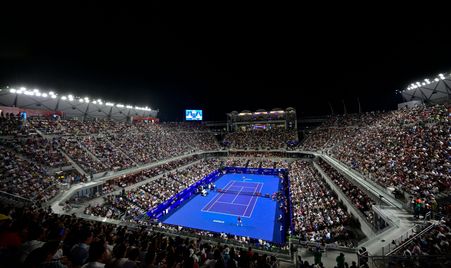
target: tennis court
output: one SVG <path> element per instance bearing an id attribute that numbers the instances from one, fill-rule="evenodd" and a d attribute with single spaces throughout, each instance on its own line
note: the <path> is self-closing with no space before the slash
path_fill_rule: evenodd
<path id="1" fill-rule="evenodd" d="M 219 192 L 216 195 L 201 211 L 206 212 L 217 213 L 227 215 L 240 216 L 246 218 L 250 218 L 257 202 L 258 196 L 254 195 L 262 190 L 264 184 L 259 182 L 242 182 L 231 180 L 225 187 L 223 193 Z"/>
<path id="2" fill-rule="evenodd" d="M 161 219 L 164 223 L 221 233 L 222 232 L 240 236 L 262 239 L 267 241 L 282 242 L 283 238 L 280 228 L 280 224 L 277 220 L 277 216 L 281 213 L 276 201 L 262 196 L 279 191 L 280 185 L 280 178 L 272 175 L 238 174 L 231 173 L 223 175 L 215 183 L 217 191 L 209 191 L 207 196 L 197 195 L 180 206 Z M 237 226 L 237 218 L 239 215 L 242 219 L 242 226 Z"/>

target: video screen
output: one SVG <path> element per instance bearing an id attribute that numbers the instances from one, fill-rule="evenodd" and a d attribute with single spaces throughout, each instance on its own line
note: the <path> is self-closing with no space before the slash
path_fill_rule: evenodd
<path id="1" fill-rule="evenodd" d="M 202 110 L 186 110 L 186 120 L 189 121 L 201 121 L 203 119 Z"/>

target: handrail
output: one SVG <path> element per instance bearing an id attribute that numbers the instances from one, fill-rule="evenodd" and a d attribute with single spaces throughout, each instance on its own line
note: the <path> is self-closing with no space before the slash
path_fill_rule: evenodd
<path id="1" fill-rule="evenodd" d="M 407 240 L 407 241 L 402 242 L 402 244 L 401 244 L 386 254 L 387 255 L 391 255 L 414 241 L 417 238 L 423 235 L 428 232 L 437 225 L 435 224 L 437 223 L 432 223 L 432 224 L 428 226 L 420 232 L 415 235 Z M 417 226 L 415 226 L 411 229 L 413 229 Z"/>
<path id="2" fill-rule="evenodd" d="M 325 250 L 330 249 L 348 252 L 355 253 L 358 251 L 357 247 L 346 247 L 338 245 L 334 243 L 328 243 L 330 244 L 325 244 L 324 247 Z M 304 247 L 316 247 L 320 246 L 320 248 L 322 247 L 318 242 L 302 241 L 298 241 L 294 240 L 293 244 L 298 244 Z"/>
<path id="3" fill-rule="evenodd" d="M 379 196 L 381 193 L 385 201 L 385 202 L 398 208 L 404 208 L 404 204 L 395 198 L 390 195 L 385 189 L 381 189 L 380 186 L 375 185 L 374 181 L 369 180 L 362 176 L 360 176 L 351 171 L 348 167 L 336 159 L 328 155 L 323 155 L 322 159 L 326 160 L 326 162 L 331 163 L 336 167 L 338 167 L 347 175 L 353 180 L 360 184 L 366 188 L 375 195 Z"/>
<path id="4" fill-rule="evenodd" d="M 2 191 L 0 191 L 0 195 L 8 196 L 6 197 L 9 199 L 18 200 L 22 202 L 29 203 L 30 203 L 34 204 L 35 202 L 34 200 L 30 199 L 17 195 Z"/>
<path id="5" fill-rule="evenodd" d="M 372 233 L 367 233 L 368 230 L 361 230 L 368 236 L 374 236 L 374 235 L 377 231 L 377 230 L 367 219 L 366 215 L 355 206 L 353 202 L 342 190 L 339 186 L 334 183 L 334 182 L 326 172 L 315 162 L 313 162 L 313 164 L 318 171 L 322 176 L 326 182 L 332 189 L 332 190 L 336 192 L 339 197 L 344 197 L 342 198 L 346 200 L 346 203 L 349 203 L 351 207 L 353 212 L 355 212 L 359 217 L 357 218 L 361 218 L 363 222 L 360 224 L 366 224 L 364 225 L 368 226 Z"/>

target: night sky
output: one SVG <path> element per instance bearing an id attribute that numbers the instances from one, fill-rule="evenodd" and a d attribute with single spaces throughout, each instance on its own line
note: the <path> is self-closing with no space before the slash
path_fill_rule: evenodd
<path id="1" fill-rule="evenodd" d="M 226 120 L 225 113 L 232 111 L 295 107 L 299 116 L 330 114 L 329 101 L 337 113 L 343 113 L 342 100 L 346 103 L 348 112 L 357 112 L 357 96 L 361 101 L 363 110 L 394 109 L 401 98 L 394 91 L 405 88 L 411 82 L 421 79 L 435 77 L 439 72 L 451 72 L 451 25 L 448 15 L 439 14 L 447 8 L 436 7 L 422 11 L 395 10 L 391 8 L 333 6 L 323 3 L 313 6 L 291 6 L 274 1 L 269 4 L 218 3 L 214 4 L 163 1 L 144 5 L 120 4 L 83 4 L 42 6 L 41 2 L 33 6 L 10 7 L 0 12 L 0 86 L 26 86 L 83 96 L 96 97 L 121 103 L 151 107 L 160 110 L 159 117 L 165 121 L 182 121 L 186 108 L 203 109 L 205 120 Z"/>

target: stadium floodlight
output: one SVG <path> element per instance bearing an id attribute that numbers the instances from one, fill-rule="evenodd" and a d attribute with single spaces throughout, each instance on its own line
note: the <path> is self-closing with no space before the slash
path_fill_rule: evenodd
<path id="1" fill-rule="evenodd" d="M 84 103 L 84 100 L 80 98 L 79 101 L 80 103 Z"/>
<path id="2" fill-rule="evenodd" d="M 21 92 L 22 91 L 26 91 L 26 88 L 24 87 L 20 87 Z"/>
<path id="3" fill-rule="evenodd" d="M 42 97 L 47 98 L 48 96 L 48 94 L 46 93 L 42 93 Z"/>
<path id="4" fill-rule="evenodd" d="M 52 100 L 53 99 L 56 99 L 58 97 L 55 95 L 51 95 Z"/>
<path id="5" fill-rule="evenodd" d="M 433 79 L 437 82 L 441 79 L 438 78 Z"/>
<path id="6" fill-rule="evenodd" d="M 120 104 L 116 104 L 116 107 L 120 108 L 124 108 L 124 105 Z"/>
<path id="7" fill-rule="evenodd" d="M 91 102 L 94 104 L 97 104 L 97 101 L 95 100 Z"/>
<path id="8" fill-rule="evenodd" d="M 106 102 L 106 106 L 114 106 L 115 104 L 110 102 Z"/>
<path id="9" fill-rule="evenodd" d="M 129 105 L 127 105 L 126 108 L 129 109 L 133 109 L 133 106 Z"/>
<path id="10" fill-rule="evenodd" d="M 39 93 L 39 90 L 35 88 L 34 90 L 33 88 L 33 92 L 37 93 L 38 91 Z"/>
<path id="11" fill-rule="evenodd" d="M 135 106 L 134 109 L 139 110 L 147 111 L 151 111 L 151 110 L 148 106 L 144 107 Z"/>
<path id="12" fill-rule="evenodd" d="M 66 96 L 62 96 L 61 99 L 63 100 L 67 100 L 67 97 Z"/>
<path id="13" fill-rule="evenodd" d="M 10 93 L 16 93 L 16 89 L 12 88 L 8 91 L 10 91 Z"/>
<path id="14" fill-rule="evenodd" d="M 35 95 L 39 97 L 42 95 L 40 92 L 35 92 Z"/>

